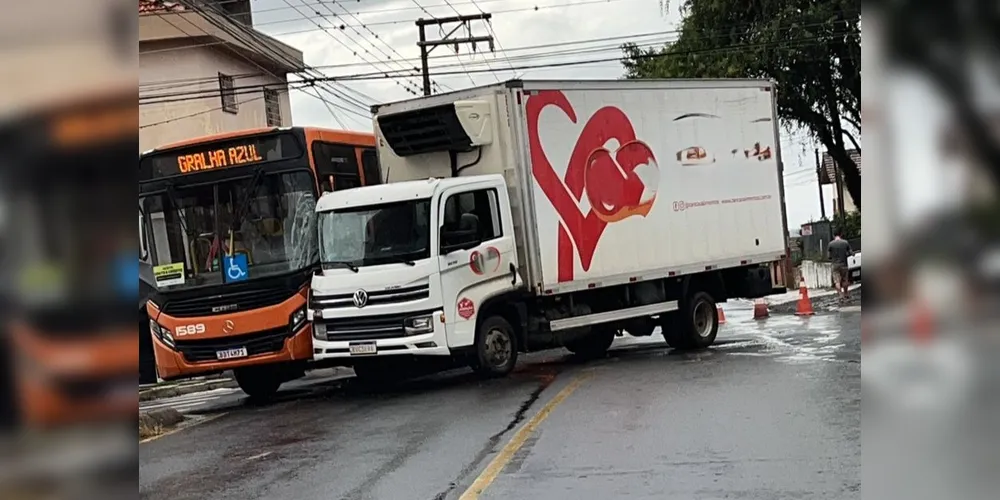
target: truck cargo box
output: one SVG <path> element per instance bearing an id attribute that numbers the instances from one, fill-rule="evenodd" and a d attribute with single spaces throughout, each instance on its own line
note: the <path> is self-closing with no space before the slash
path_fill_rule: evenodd
<path id="1" fill-rule="evenodd" d="M 778 260 L 785 255 L 786 237 L 779 139 L 774 103 L 775 87 L 767 80 L 638 80 L 632 81 L 517 81 L 378 106 L 374 110 L 381 168 L 388 181 L 494 173 L 505 175 L 518 234 L 520 274 L 535 294 L 554 294 Z"/>

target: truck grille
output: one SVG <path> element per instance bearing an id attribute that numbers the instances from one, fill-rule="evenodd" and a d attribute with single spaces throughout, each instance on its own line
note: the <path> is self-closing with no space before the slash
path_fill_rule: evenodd
<path id="1" fill-rule="evenodd" d="M 241 291 L 206 297 L 199 297 L 169 300 L 164 304 L 163 313 L 173 317 L 189 317 L 204 316 L 239 311 L 245 311 L 279 304 L 293 296 L 296 292 L 280 287 Z"/>
<path id="2" fill-rule="evenodd" d="M 288 326 L 248 334 L 229 337 L 195 340 L 176 341 L 176 348 L 188 362 L 194 362 L 215 361 L 217 351 L 246 347 L 248 356 L 272 353 L 279 351 L 284 345 L 285 340 L 291 336 L 291 332 Z"/>
<path id="3" fill-rule="evenodd" d="M 367 306 L 377 305 L 405 303 L 429 298 L 430 294 L 429 283 L 413 286 L 389 290 L 368 292 Z M 349 307 L 355 307 L 353 300 L 354 292 L 344 294 L 322 295 L 312 294 L 310 303 L 312 309 L 327 309 Z"/>
<path id="4" fill-rule="evenodd" d="M 354 317 L 329 320 L 324 320 L 320 323 L 326 330 L 326 340 L 331 341 L 370 340 L 403 337 L 407 335 L 404 326 L 404 320 L 410 317 L 430 315 L 435 311 L 431 310 L 388 315 L 383 315 L 364 317 Z"/>

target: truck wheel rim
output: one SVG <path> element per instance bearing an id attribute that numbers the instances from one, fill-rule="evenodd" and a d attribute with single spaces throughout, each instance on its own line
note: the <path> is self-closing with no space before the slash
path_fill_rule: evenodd
<path id="1" fill-rule="evenodd" d="M 708 337 L 711 333 L 713 327 L 714 321 L 713 315 L 714 311 L 713 305 L 702 300 L 695 308 L 693 315 L 693 323 L 696 333 L 703 338 Z"/>
<path id="2" fill-rule="evenodd" d="M 511 345 L 508 337 L 506 333 L 497 329 L 491 329 L 488 333 L 485 339 L 485 343 L 486 357 L 493 366 L 498 367 L 505 365 L 508 361 L 511 355 Z"/>

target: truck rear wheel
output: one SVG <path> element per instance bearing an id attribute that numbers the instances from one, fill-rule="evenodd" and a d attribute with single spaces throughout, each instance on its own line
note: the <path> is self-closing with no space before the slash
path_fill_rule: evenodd
<path id="1" fill-rule="evenodd" d="M 616 330 L 608 328 L 597 328 L 591 334 L 577 340 L 567 343 L 565 347 L 574 354 L 579 357 L 585 359 L 595 359 L 605 356 L 608 350 L 613 342 L 616 335 Z"/>
<path id="2" fill-rule="evenodd" d="M 471 365 L 473 369 L 481 376 L 487 378 L 501 377 L 510 373 L 515 367 L 518 356 L 518 346 L 516 332 L 507 320 L 501 316 L 489 316 L 478 325 L 475 342 L 475 350 Z"/>
<path id="3" fill-rule="evenodd" d="M 697 292 L 689 298 L 683 301 L 679 310 L 668 314 L 662 327 L 664 338 L 671 347 L 677 349 L 702 349 L 711 346 L 716 338 L 719 324 L 717 307 L 714 300 L 707 292 Z"/>
<path id="4" fill-rule="evenodd" d="M 234 371 L 235 378 L 241 390 L 248 395 L 251 400 L 255 402 L 264 402 L 272 400 L 283 381 L 278 369 L 272 366 L 256 366 L 236 369 Z"/>

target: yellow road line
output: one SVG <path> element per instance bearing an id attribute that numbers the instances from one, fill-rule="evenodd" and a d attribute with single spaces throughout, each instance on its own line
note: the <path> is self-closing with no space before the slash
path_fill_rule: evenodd
<path id="1" fill-rule="evenodd" d="M 210 422 L 229 414 L 227 413 L 221 413 L 215 415 L 209 416 L 188 425 L 182 425 L 161 434 L 150 437 L 139 441 L 139 444 L 143 444 L 165 437 L 169 436 L 178 432 Z"/>
<path id="2" fill-rule="evenodd" d="M 547 419 L 551 412 L 566 399 L 587 379 L 592 375 L 580 375 L 563 389 L 517 432 L 509 442 L 489 464 L 468 489 L 461 495 L 460 500 L 476 500 L 494 480 L 498 477 L 500 473 L 543 421 Z"/>

